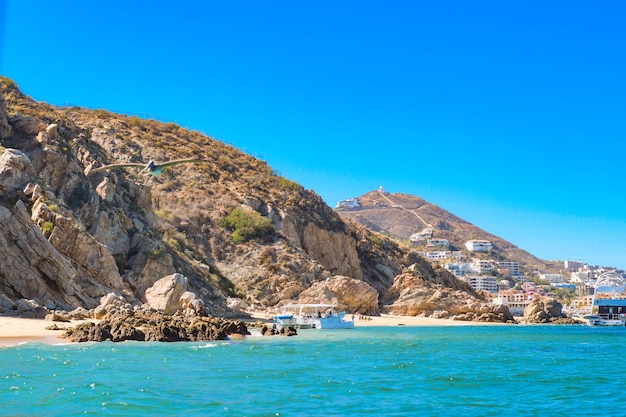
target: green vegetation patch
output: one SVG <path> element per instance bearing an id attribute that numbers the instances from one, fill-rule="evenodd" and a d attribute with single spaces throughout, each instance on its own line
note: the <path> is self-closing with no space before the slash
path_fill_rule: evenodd
<path id="1" fill-rule="evenodd" d="M 242 243 L 253 239 L 266 237 L 274 233 L 275 229 L 270 219 L 262 216 L 256 212 L 246 210 L 241 207 L 235 207 L 230 214 L 221 220 L 221 225 L 233 231 L 232 237 L 235 243 Z"/>

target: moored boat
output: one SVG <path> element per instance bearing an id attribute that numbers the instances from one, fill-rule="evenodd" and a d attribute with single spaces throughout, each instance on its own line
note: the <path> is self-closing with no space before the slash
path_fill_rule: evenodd
<path id="1" fill-rule="evenodd" d="M 626 325 L 626 285 L 623 277 L 615 273 L 607 273 L 600 276 L 596 283 L 592 307 L 591 315 L 584 316 L 590 326 L 622 326 Z"/>
<path id="2" fill-rule="evenodd" d="M 354 320 L 348 320 L 344 311 L 337 313 L 333 304 L 291 304 L 284 307 L 282 313 L 273 317 L 274 327 L 279 330 L 286 327 L 291 326 L 300 329 L 350 329 L 354 328 Z"/>

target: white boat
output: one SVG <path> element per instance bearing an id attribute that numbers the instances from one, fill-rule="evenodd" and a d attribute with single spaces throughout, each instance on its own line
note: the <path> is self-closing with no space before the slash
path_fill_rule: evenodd
<path id="1" fill-rule="evenodd" d="M 300 329 L 354 329 L 354 319 L 347 320 L 345 311 L 335 313 L 335 306 L 331 304 L 291 304 L 283 307 L 282 314 L 274 316 L 273 320 L 274 326 L 277 330 L 291 326 Z"/>
<path id="2" fill-rule="evenodd" d="M 592 305 L 591 315 L 584 316 L 590 326 L 622 326 L 626 325 L 626 285 L 623 277 L 615 273 L 605 273 L 599 277 L 596 283 Z"/>
<path id="3" fill-rule="evenodd" d="M 622 318 L 618 319 L 605 319 L 598 315 L 587 315 L 583 317 L 588 320 L 588 324 L 591 326 L 624 326 L 626 321 Z"/>

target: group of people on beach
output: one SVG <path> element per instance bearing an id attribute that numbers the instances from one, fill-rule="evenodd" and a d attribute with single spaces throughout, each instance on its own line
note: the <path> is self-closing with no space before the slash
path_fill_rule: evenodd
<path id="1" fill-rule="evenodd" d="M 352 319 L 353 321 L 360 320 L 370 321 L 373 319 L 369 316 L 363 315 L 357 312 L 358 313 L 353 314 Z"/>

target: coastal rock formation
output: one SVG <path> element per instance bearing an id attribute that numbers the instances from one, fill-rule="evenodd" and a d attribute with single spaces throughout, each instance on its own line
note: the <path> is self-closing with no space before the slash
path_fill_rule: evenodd
<path id="1" fill-rule="evenodd" d="M 0 258 L 5 259 L 0 264 L 0 291 L 12 299 L 28 298 L 33 299 L 39 304 L 52 308 L 68 309 L 91 304 L 91 300 L 83 294 L 75 281 L 77 271 L 69 260 L 59 253 L 57 249 L 47 240 L 41 230 L 32 221 L 23 202 L 18 200 L 12 211 L 0 205 Z"/>
<path id="2" fill-rule="evenodd" d="M 298 303 L 326 303 L 335 304 L 338 311 L 345 311 L 348 313 L 359 313 L 369 315 L 377 314 L 378 310 L 378 300 L 379 294 L 375 289 L 363 281 L 339 275 L 330 278 L 324 281 L 314 283 L 311 287 L 300 293 Z"/>
<path id="3" fill-rule="evenodd" d="M 465 321 L 515 323 L 515 320 L 506 306 L 493 306 L 481 299 L 466 283 L 462 282 L 444 269 L 433 270 L 432 275 L 428 270 L 428 266 L 413 264 L 395 279 L 394 283 L 383 299 L 383 305 L 382 312 L 394 315 L 423 316 L 437 318 L 444 318 Z M 468 293 L 476 294 L 476 297 L 467 297 Z"/>
<path id="4" fill-rule="evenodd" d="M 568 318 L 566 314 L 562 312 L 562 304 L 554 299 L 546 297 L 538 297 L 536 296 L 528 306 L 524 309 L 524 319 L 526 323 L 543 324 L 547 323 L 558 324 L 580 324 L 580 322 Z"/>
<path id="5" fill-rule="evenodd" d="M 468 305 L 476 307 L 476 319 L 481 318 L 480 296 L 464 284 L 432 268 L 429 263 L 404 246 L 349 220 L 345 221 L 315 193 L 277 174 L 266 163 L 205 135 L 167 123 L 76 107 L 55 107 L 33 100 L 21 93 L 14 82 L 0 76 L 0 235 L 0 284 L 0 292 L 12 301 L 31 300 L 44 311 L 86 309 L 102 319 L 118 311 L 130 312 L 152 308 L 169 312 L 182 311 L 181 316 L 242 316 L 241 308 L 227 303 L 229 299 L 240 299 L 253 309 L 267 311 L 298 299 L 335 300 L 346 310 L 370 314 L 381 313 L 445 315 L 454 310 L 453 299 L 464 312 Z M 119 161 L 136 163 L 181 158 L 202 158 L 203 165 L 179 165 L 157 177 L 123 169 L 92 173 L 93 168 Z M 164 288 L 155 282 L 174 273 L 186 279 L 185 285 Z M 414 277 L 402 277 L 411 264 L 414 271 Z M 432 298 L 437 289 L 450 296 Z M 428 309 L 417 307 L 427 301 Z"/>
<path id="6" fill-rule="evenodd" d="M 220 318 L 198 317 L 187 318 L 180 316 L 171 316 L 156 312 L 139 312 L 123 311 L 115 314 L 97 323 L 91 322 L 84 323 L 68 330 L 61 336 L 73 342 L 106 341 L 119 342 L 131 340 L 138 341 L 155 341 L 166 342 L 212 340 L 226 340 L 232 335 L 249 335 L 246 325 L 241 321 L 233 321 Z"/>

